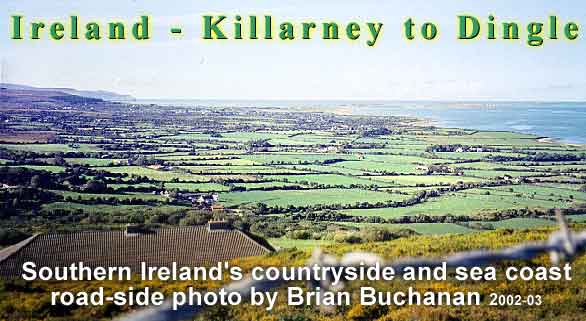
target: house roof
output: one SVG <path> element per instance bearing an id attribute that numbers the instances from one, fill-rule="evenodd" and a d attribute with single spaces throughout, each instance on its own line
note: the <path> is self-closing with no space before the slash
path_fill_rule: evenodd
<path id="1" fill-rule="evenodd" d="M 34 236 L 15 245 L 0 251 L 0 278 L 18 278 L 22 273 L 22 265 L 29 260 L 39 266 L 55 267 L 60 266 L 68 266 L 74 263 L 82 262 L 87 266 L 93 267 L 128 266 L 134 271 L 139 271 L 141 262 L 145 262 L 148 266 L 171 266 L 174 261 L 180 266 L 200 266 L 243 257 L 258 256 L 273 252 L 272 247 L 261 240 L 257 240 L 237 229 L 209 230 L 207 226 L 168 228 L 152 230 L 148 232 L 127 234 L 124 230 L 83 232 L 63 234 L 43 234 Z"/>

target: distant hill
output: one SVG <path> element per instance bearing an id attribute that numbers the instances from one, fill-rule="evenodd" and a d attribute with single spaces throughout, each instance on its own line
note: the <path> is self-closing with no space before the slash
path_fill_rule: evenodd
<path id="1" fill-rule="evenodd" d="M 0 100 L 2 108 L 28 108 L 59 107 L 59 106 L 63 107 L 63 103 L 74 104 L 94 104 L 104 102 L 104 99 L 69 94 L 61 91 L 45 89 L 36 89 L 32 90 L 26 89 L 10 89 L 6 87 L 0 87 Z"/>
<path id="2" fill-rule="evenodd" d="M 101 90 L 95 91 L 79 90 L 68 88 L 39 88 L 30 86 L 14 84 L 2 83 L 0 87 L 12 90 L 18 90 L 41 91 L 56 91 L 72 95 L 105 100 L 112 101 L 133 101 L 137 99 L 129 95 L 125 95 Z"/>

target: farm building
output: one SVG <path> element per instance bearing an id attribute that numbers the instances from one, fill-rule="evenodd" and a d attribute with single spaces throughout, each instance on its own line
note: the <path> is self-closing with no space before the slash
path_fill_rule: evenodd
<path id="1" fill-rule="evenodd" d="M 34 262 L 37 266 L 60 267 L 82 262 L 89 267 L 129 267 L 134 271 L 139 271 L 141 262 L 145 262 L 148 266 L 169 267 L 175 262 L 180 266 L 190 267 L 216 263 L 242 257 L 260 256 L 274 251 L 264 240 L 258 239 L 232 227 L 227 222 L 212 222 L 207 226 L 168 228 L 150 230 L 136 226 L 128 226 L 126 230 L 81 232 L 62 234 L 43 234 L 33 236 L 19 243 L 0 251 L 0 278 L 18 278 L 22 273 L 22 265 L 26 262 Z"/>
<path id="2" fill-rule="evenodd" d="M 192 207 L 205 209 L 212 210 L 212 205 L 216 204 L 219 200 L 219 195 L 216 193 L 209 194 L 193 193 L 178 193 L 176 197 L 181 200 L 188 201 L 192 203 Z"/>

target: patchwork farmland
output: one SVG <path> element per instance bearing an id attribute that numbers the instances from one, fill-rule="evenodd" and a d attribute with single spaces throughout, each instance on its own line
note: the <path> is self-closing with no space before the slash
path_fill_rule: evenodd
<path id="1" fill-rule="evenodd" d="M 118 228 L 127 224 L 166 226 L 179 225 L 200 225 L 215 219 L 228 219 L 241 228 L 284 246 L 329 243 L 346 240 L 348 236 L 374 227 L 391 231 L 410 231 L 417 234 L 470 233 L 482 230 L 550 225 L 553 211 L 560 208 L 579 219 L 586 211 L 586 146 L 547 142 L 526 134 L 441 128 L 423 124 L 420 120 L 406 117 L 361 116 L 280 108 L 168 107 L 78 99 L 67 100 L 65 96 L 22 91 L 5 90 L 0 117 L 0 179 L 2 198 L 2 230 L 24 236 L 39 232 Z"/>

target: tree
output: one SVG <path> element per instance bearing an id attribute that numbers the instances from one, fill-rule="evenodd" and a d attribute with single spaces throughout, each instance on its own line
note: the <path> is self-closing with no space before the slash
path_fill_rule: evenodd
<path id="1" fill-rule="evenodd" d="M 54 164 L 60 166 L 66 166 L 67 164 L 62 154 L 56 154 L 54 158 Z"/>
<path id="2" fill-rule="evenodd" d="M 206 224 L 211 218 L 211 216 L 209 213 L 193 211 L 189 211 L 187 214 L 179 223 L 181 225 L 189 226 L 202 225 Z"/>
<path id="3" fill-rule="evenodd" d="M 0 228 L 0 246 L 8 246 L 19 242 L 31 236 L 19 230 L 13 229 L 6 229 L 2 228 L 1 230 Z"/>
<path id="4" fill-rule="evenodd" d="M 135 164 L 139 166 L 145 166 L 149 164 L 149 163 L 146 157 L 141 155 L 134 161 L 134 165 Z"/>
<path id="5" fill-rule="evenodd" d="M 267 214 L 268 212 L 268 206 L 264 203 L 257 203 L 252 210 L 253 210 L 254 214 L 259 215 Z"/>
<path id="6" fill-rule="evenodd" d="M 35 175 L 31 177 L 30 186 L 30 187 L 35 188 L 40 188 L 41 186 L 41 177 L 39 175 Z"/>
<path id="7" fill-rule="evenodd" d="M 103 181 L 97 180 L 96 181 L 95 179 L 90 181 L 84 186 L 84 190 L 87 192 L 92 193 L 102 193 L 106 191 L 107 187 L 107 186 Z"/>

